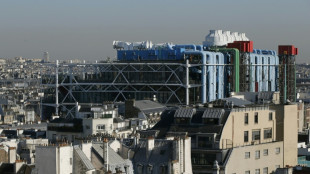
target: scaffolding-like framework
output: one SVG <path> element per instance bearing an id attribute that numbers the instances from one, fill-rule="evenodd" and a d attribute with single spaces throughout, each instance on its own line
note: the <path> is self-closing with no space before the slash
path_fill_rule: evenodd
<path id="1" fill-rule="evenodd" d="M 250 57 L 249 54 L 242 52 L 240 54 L 240 70 L 239 68 L 240 76 L 240 91 L 245 92 L 250 91 L 251 87 L 251 83 L 249 83 L 252 79 L 250 73 L 251 75 L 250 69 L 251 71 L 250 59 L 249 61 Z"/>
<path id="2" fill-rule="evenodd" d="M 286 103 L 287 101 L 288 100 L 292 102 L 295 102 L 296 100 L 296 72 L 295 61 L 296 55 L 292 55 L 282 54 L 284 55 L 279 55 L 280 66 L 279 67 L 279 82 L 280 96 L 280 100 L 282 103 Z"/>
<path id="3" fill-rule="evenodd" d="M 279 81 L 278 70 L 279 66 L 278 59 L 276 56 L 269 55 L 265 55 L 251 54 L 245 52 L 241 52 L 240 55 L 240 66 L 239 70 L 240 74 L 240 91 L 243 92 L 249 92 L 272 91 L 278 91 L 280 85 L 278 79 Z"/>
<path id="4" fill-rule="evenodd" d="M 222 62 L 202 62 L 202 58 L 200 54 L 195 54 L 189 53 L 185 55 L 184 60 L 174 61 L 153 61 L 109 62 L 90 64 L 77 64 L 71 63 L 67 64 L 63 63 L 49 64 L 43 69 L 41 81 L 41 85 L 44 91 L 44 97 L 42 101 L 42 106 L 54 108 L 48 112 L 42 113 L 54 113 L 58 115 L 61 113 L 68 117 L 75 117 L 75 113 L 80 105 L 88 105 L 101 104 L 104 102 L 122 102 L 128 99 L 135 99 L 139 100 L 156 98 L 158 102 L 168 105 L 187 105 L 211 101 L 229 96 L 231 92 L 237 91 L 236 86 L 242 92 L 277 91 L 278 85 L 283 86 L 284 81 L 278 82 L 278 61 L 277 57 L 261 57 L 267 60 L 257 61 L 260 57 L 241 52 L 237 63 L 232 61 Z M 288 66 L 287 73 L 291 75 L 295 68 L 290 65 L 285 65 Z M 290 80 L 284 82 L 291 85 L 296 83 L 290 76 Z M 50 115 L 42 117 L 47 119 Z M 280 69 L 280 75 L 284 70 Z M 270 59 L 274 59 L 272 64 Z M 294 62 L 293 58 L 290 62 Z"/>
<path id="5" fill-rule="evenodd" d="M 74 117 L 74 113 L 78 104 L 101 103 L 105 101 L 115 102 L 122 101 L 133 98 L 138 99 L 152 99 L 155 97 L 160 103 L 169 104 L 176 104 L 187 105 L 194 102 L 200 102 L 200 90 L 201 84 L 200 79 L 196 80 L 189 77 L 189 73 L 190 69 L 199 66 L 203 66 L 200 64 L 189 64 L 187 60 L 183 63 L 144 63 L 140 62 L 130 63 L 113 62 L 90 64 L 59 64 L 57 60 L 56 65 L 51 64 L 43 69 L 41 84 L 44 89 L 45 96 L 42 102 L 43 106 L 50 106 L 56 108 L 55 113 L 59 115 L 59 108 L 70 117 Z"/>

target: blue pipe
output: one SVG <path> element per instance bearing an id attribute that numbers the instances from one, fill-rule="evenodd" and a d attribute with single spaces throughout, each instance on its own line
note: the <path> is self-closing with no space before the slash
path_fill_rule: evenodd
<path id="1" fill-rule="evenodd" d="M 207 102 L 206 97 L 207 90 L 206 81 L 207 81 L 206 72 L 207 68 L 206 67 L 207 59 L 206 55 L 204 51 L 186 51 L 183 53 L 188 54 L 194 54 L 199 55 L 199 53 L 202 57 L 202 65 L 203 63 L 201 77 L 202 84 L 201 97 L 202 103 L 206 103 Z"/>
<path id="2" fill-rule="evenodd" d="M 167 45 L 169 49 L 169 50 L 173 50 L 173 47 L 175 46 L 168 44 Z"/>
<path id="3" fill-rule="evenodd" d="M 198 51 L 202 51 L 202 47 L 204 46 L 201 45 L 196 45 L 196 50 Z"/>
<path id="4" fill-rule="evenodd" d="M 192 51 L 196 51 L 196 47 L 193 43 L 192 45 L 176 45 L 173 47 L 178 48 L 185 48 L 185 49 L 189 47 L 192 49 L 194 50 Z"/>

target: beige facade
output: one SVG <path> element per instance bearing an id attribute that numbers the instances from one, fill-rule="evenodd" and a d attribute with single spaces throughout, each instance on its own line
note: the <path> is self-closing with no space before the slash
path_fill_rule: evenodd
<path id="1" fill-rule="evenodd" d="M 299 102 L 298 104 L 297 102 L 297 124 L 298 132 L 302 132 L 303 131 L 305 127 L 305 122 L 304 124 L 305 119 L 304 104 L 303 102 Z"/>
<path id="2" fill-rule="evenodd" d="M 291 104 L 289 105 L 278 105 L 259 107 L 239 108 L 233 109 L 227 119 L 223 128 L 219 145 L 220 149 L 226 149 L 233 148 L 225 167 L 225 173 L 266 173 L 264 172 L 271 173 L 278 167 L 293 166 L 297 165 L 297 151 L 298 117 L 298 111 L 297 104 Z"/>
<path id="3" fill-rule="evenodd" d="M 247 170 L 254 174 L 258 171 L 262 174 L 267 171 L 268 174 L 275 171 L 279 167 L 283 167 L 283 142 L 274 142 L 270 143 L 266 143 L 252 146 L 246 146 L 233 148 L 228 161 L 225 168 L 225 173 L 230 174 L 236 173 L 237 174 L 245 174 Z"/>
<path id="4" fill-rule="evenodd" d="M 276 105 L 271 107 L 275 110 L 276 110 L 277 128 L 277 141 L 283 141 L 283 149 L 284 157 L 283 166 L 293 166 L 297 165 L 297 153 L 298 155 L 297 148 L 298 139 L 297 118 L 297 106 L 296 104 L 293 104 L 289 105 Z"/>
<path id="5" fill-rule="evenodd" d="M 309 127 L 310 121 L 310 108 L 308 104 L 305 108 L 304 123 L 305 128 L 309 128 L 310 126 Z"/>
<path id="6" fill-rule="evenodd" d="M 276 140 L 276 124 L 275 111 L 269 109 L 269 107 L 252 107 L 250 108 L 239 108 L 233 109 L 228 117 L 223 129 L 221 136 L 220 143 L 220 149 L 224 149 L 234 147 L 264 143 L 271 142 Z"/>

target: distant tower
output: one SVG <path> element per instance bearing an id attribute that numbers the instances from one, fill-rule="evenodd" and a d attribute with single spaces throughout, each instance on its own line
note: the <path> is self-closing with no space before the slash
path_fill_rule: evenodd
<path id="1" fill-rule="evenodd" d="M 44 62 L 49 62 L 49 53 L 48 52 L 44 52 Z"/>
<path id="2" fill-rule="evenodd" d="M 279 45 L 278 49 L 279 59 L 279 83 L 280 95 L 280 99 L 282 103 L 286 103 L 288 99 L 291 103 L 296 101 L 296 72 L 295 61 L 296 57 L 298 54 L 298 48 L 295 48 L 294 45 Z"/>

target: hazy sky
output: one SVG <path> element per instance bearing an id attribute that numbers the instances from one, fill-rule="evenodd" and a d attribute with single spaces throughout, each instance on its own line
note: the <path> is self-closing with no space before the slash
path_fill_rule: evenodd
<path id="1" fill-rule="evenodd" d="M 265 49 L 277 49 L 278 44 L 294 44 L 299 50 L 298 62 L 310 62 L 310 0 L 304 0 L 226 0 L 158 0 L 154 1 L 148 0 L 27 0 L 20 1 L 8 0 L 0 0 L 0 58 L 12 58 L 18 56 L 29 58 L 42 58 L 44 51 L 48 51 L 52 59 L 79 59 L 100 60 L 115 56 L 115 51 L 112 47 L 112 40 L 136 41 L 150 40 L 154 43 L 165 42 L 172 42 L 176 44 L 201 44 L 210 29 L 218 29 L 245 32 L 248 38 L 254 41 L 254 48 Z"/>

